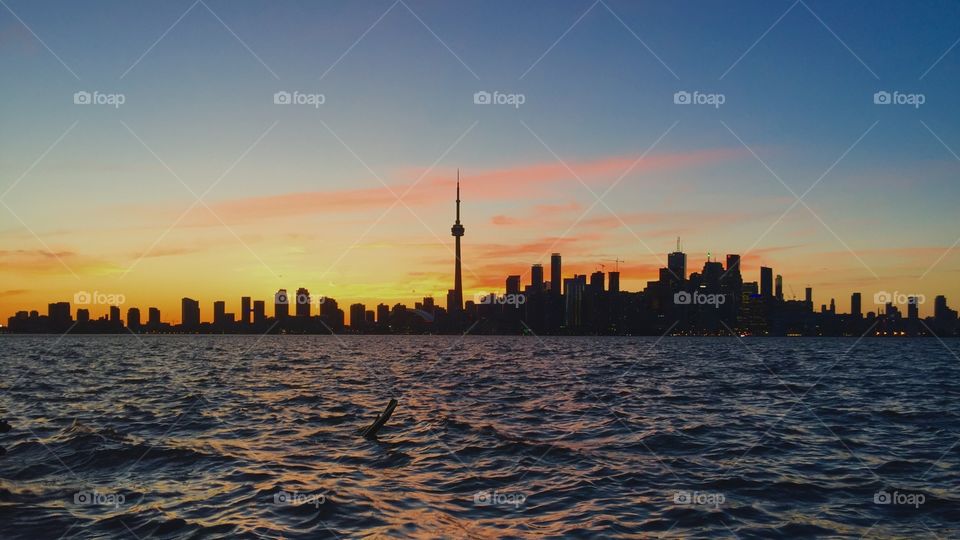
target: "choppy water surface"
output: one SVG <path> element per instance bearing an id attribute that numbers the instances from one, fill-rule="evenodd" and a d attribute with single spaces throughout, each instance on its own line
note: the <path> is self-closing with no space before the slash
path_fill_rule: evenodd
<path id="1" fill-rule="evenodd" d="M 956 341 L 819 339 L 615 338 L 292 336 L 132 336 L 46 337 L 0 337 L 1 414 L 10 419 L 14 430 L 0 437 L 0 537 L 160 538 L 549 537 L 960 537 L 960 419 L 960 344 Z M 371 421 L 392 396 L 401 404 L 377 441 L 360 438 L 355 430 Z"/>

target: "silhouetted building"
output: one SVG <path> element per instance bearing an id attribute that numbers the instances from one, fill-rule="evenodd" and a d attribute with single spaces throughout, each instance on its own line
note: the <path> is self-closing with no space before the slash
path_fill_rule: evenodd
<path id="1" fill-rule="evenodd" d="M 132 331 L 138 331 L 141 327 L 141 317 L 140 310 L 134 307 L 130 307 L 127 312 L 127 327 Z"/>
<path id="2" fill-rule="evenodd" d="M 851 294 L 851 310 L 850 314 L 856 319 L 862 318 L 862 296 L 860 292 L 855 292 Z"/>
<path id="3" fill-rule="evenodd" d="M 218 327 L 222 328 L 225 324 L 226 320 L 225 301 L 215 301 L 213 308 L 214 313 L 213 318 L 213 324 Z"/>
<path id="4" fill-rule="evenodd" d="M 520 291 L 521 275 L 511 275 L 507 277 L 505 287 L 506 285 L 506 294 L 511 295 L 519 295 Z"/>
<path id="5" fill-rule="evenodd" d="M 590 288 L 593 293 L 596 294 L 602 293 L 604 291 L 604 287 L 605 277 L 603 271 L 596 271 L 590 275 Z"/>
<path id="6" fill-rule="evenodd" d="M 365 312 L 366 313 L 365 305 L 361 303 L 355 303 L 350 306 L 350 318 L 349 322 L 352 329 L 361 329 L 365 326 L 366 320 Z"/>
<path id="7" fill-rule="evenodd" d="M 247 296 L 243 296 L 241 299 L 241 322 L 245 325 L 251 324 L 252 309 L 251 308 L 251 297 Z"/>
<path id="8" fill-rule="evenodd" d="M 740 264 L 740 255 L 736 254 L 727 254 L 726 257 L 726 265 L 727 269 L 726 272 L 730 274 L 734 274 L 741 277 Z M 742 282 L 742 276 L 741 279 Z"/>
<path id="9" fill-rule="evenodd" d="M 281 321 L 289 317 L 289 299 L 286 289 L 279 289 L 275 295 L 274 304 L 274 317 Z"/>
<path id="10" fill-rule="evenodd" d="M 338 303 L 333 298 L 327 297 L 323 297 L 320 306 L 320 314 L 321 320 L 326 329 L 332 332 L 338 332 L 343 330 L 345 316 L 343 311 L 338 308 Z"/>
<path id="11" fill-rule="evenodd" d="M 390 307 L 386 304 L 381 303 L 377 305 L 376 312 L 376 323 L 385 329 L 388 329 L 389 325 L 390 311 Z"/>
<path id="12" fill-rule="evenodd" d="M 184 328 L 190 330 L 198 329 L 200 325 L 200 310 L 199 301 L 184 297 L 181 302 L 181 323 Z"/>
<path id="13" fill-rule="evenodd" d="M 560 253 L 552 253 L 551 258 L 551 294 L 556 297 L 559 297 L 562 293 L 562 286 L 563 288 L 561 268 L 562 262 Z"/>
<path id="14" fill-rule="evenodd" d="M 85 308 L 81 308 L 77 310 L 77 315 L 76 319 L 78 324 L 82 324 L 86 323 L 90 321 L 90 317 L 89 310 Z"/>
<path id="15" fill-rule="evenodd" d="M 538 292 L 543 291 L 544 287 L 544 277 L 543 268 L 541 264 L 534 264 L 531 268 L 531 288 L 534 292 Z"/>
<path id="16" fill-rule="evenodd" d="M 300 318 L 309 318 L 311 315 L 311 300 L 309 291 L 305 288 L 299 288 L 296 293 L 296 304 L 295 308 L 296 316 Z"/>
<path id="17" fill-rule="evenodd" d="M 686 254 L 681 251 L 680 239 L 678 237 L 676 251 L 667 255 L 667 269 L 670 275 L 670 281 L 675 289 L 679 289 L 687 278 L 687 259 Z"/>
<path id="18" fill-rule="evenodd" d="M 586 275 L 575 275 L 574 278 L 564 279 L 565 314 L 566 327 L 569 329 L 579 329 L 582 325 L 583 303 L 583 299 L 586 288 Z"/>
<path id="19" fill-rule="evenodd" d="M 69 302 L 48 303 L 48 321 L 54 332 L 60 333 L 64 332 L 70 328 L 72 324 L 71 308 Z"/>
<path id="20" fill-rule="evenodd" d="M 782 302 L 783 298 L 783 279 L 781 275 L 777 274 L 775 277 L 775 297 Z"/>
<path id="21" fill-rule="evenodd" d="M 766 267 L 760 267 L 760 295 L 765 298 L 769 298 L 773 296 L 773 273 L 772 268 Z"/>
<path id="22" fill-rule="evenodd" d="M 154 331 L 159 329 L 161 325 L 161 314 L 159 309 L 151 306 L 148 310 L 148 321 L 147 325 L 149 329 Z"/>
<path id="23" fill-rule="evenodd" d="M 619 271 L 608 272 L 609 280 L 609 292 L 614 293 L 618 293 L 620 290 L 620 275 Z"/>
<path id="24" fill-rule="evenodd" d="M 266 322 L 265 307 L 265 301 L 261 300 L 257 300 L 253 302 L 253 325 L 262 325 Z"/>

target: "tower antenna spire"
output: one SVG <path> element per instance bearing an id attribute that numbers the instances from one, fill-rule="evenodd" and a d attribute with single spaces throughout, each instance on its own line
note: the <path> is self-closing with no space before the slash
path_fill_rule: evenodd
<path id="1" fill-rule="evenodd" d="M 463 302 L 461 260 L 461 238 L 464 234 L 464 227 L 460 222 L 460 171 L 458 167 L 457 172 L 456 205 L 456 219 L 454 224 L 451 229 L 451 233 L 455 238 L 455 266 L 454 287 L 448 296 L 448 311 L 455 312 L 461 312 L 463 309 Z"/>

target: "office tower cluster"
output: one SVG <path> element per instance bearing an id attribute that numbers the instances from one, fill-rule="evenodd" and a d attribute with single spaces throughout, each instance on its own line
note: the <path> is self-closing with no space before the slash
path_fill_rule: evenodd
<path id="1" fill-rule="evenodd" d="M 453 289 L 448 290 L 445 309 L 436 305 L 433 297 L 425 297 L 412 308 L 400 303 L 390 306 L 382 303 L 369 311 L 361 302 L 349 306 L 349 322 L 335 300 L 329 297 L 313 297 L 305 286 L 292 293 L 280 288 L 273 296 L 272 316 L 267 313 L 267 302 L 242 296 L 238 315 L 227 311 L 227 303 L 221 299 L 212 303 L 212 320 L 202 321 L 199 300 L 182 298 L 179 324 L 162 323 L 159 309 L 150 307 L 145 321 L 137 307 L 128 308 L 125 325 L 118 305 L 109 306 L 108 313 L 93 321 L 87 308 L 78 308 L 74 319 L 69 302 L 50 303 L 46 316 L 34 311 L 16 313 L 1 331 L 43 333 L 114 333 L 128 331 L 138 333 L 438 333 L 577 335 L 677 335 L 832 336 L 958 336 L 958 312 L 948 307 L 945 296 L 935 298 L 933 317 L 919 318 L 920 296 L 881 292 L 872 295 L 877 311 L 864 312 L 861 292 L 851 294 L 849 314 L 838 313 L 835 298 L 815 309 L 812 288 L 806 286 L 803 300 L 785 296 L 783 277 L 768 266 L 760 266 L 757 281 L 745 281 L 741 256 L 728 253 L 723 263 L 708 254 L 701 271 L 688 273 L 688 261 L 678 238 L 675 251 L 667 254 L 666 265 L 641 292 L 622 291 L 618 258 L 615 271 L 563 276 L 561 253 L 550 255 L 549 281 L 541 264 L 532 264 L 526 286 L 520 274 L 506 276 L 503 295 L 493 291 L 465 301 L 463 292 L 461 240 L 465 230 L 461 222 L 460 177 L 457 172 L 455 221 L 450 231 L 455 240 Z"/>

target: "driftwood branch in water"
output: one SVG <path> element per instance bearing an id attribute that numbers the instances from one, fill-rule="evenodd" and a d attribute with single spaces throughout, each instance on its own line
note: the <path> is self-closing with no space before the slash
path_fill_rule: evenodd
<path id="1" fill-rule="evenodd" d="M 375 437 L 380 429 L 385 425 L 392 415 L 398 403 L 396 399 L 391 399 L 387 406 L 382 413 L 380 413 L 372 424 L 361 430 L 361 435 L 367 438 L 371 438 Z"/>

